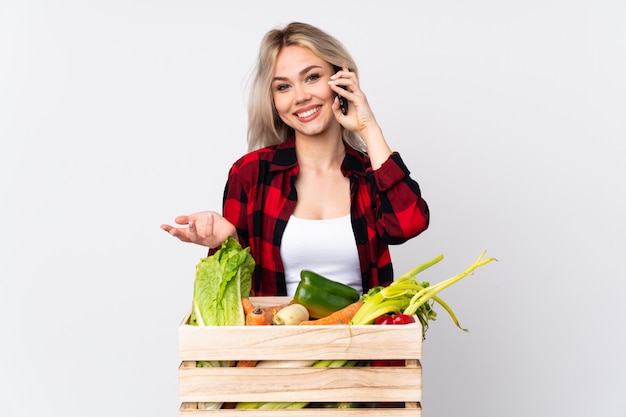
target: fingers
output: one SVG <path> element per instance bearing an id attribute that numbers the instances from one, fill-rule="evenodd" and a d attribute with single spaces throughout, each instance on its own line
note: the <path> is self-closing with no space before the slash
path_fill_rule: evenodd
<path id="1" fill-rule="evenodd" d="M 190 225 L 194 223 L 193 233 L 196 232 L 195 227 L 195 222 L 192 214 L 191 216 L 185 215 L 180 215 L 182 216 L 177 216 L 174 220 L 177 225 L 184 225 L 188 227 L 176 227 L 166 224 L 161 224 L 161 229 L 167 232 L 173 236 L 184 242 L 192 242 Z M 194 239 L 198 238 L 196 233 L 196 237 Z"/>
<path id="2" fill-rule="evenodd" d="M 348 102 L 347 111 L 342 111 L 342 103 L 339 101 L 339 105 L 333 103 L 332 107 L 336 117 L 342 124 L 346 122 L 346 118 L 341 116 L 346 116 L 348 115 L 355 116 L 355 112 L 350 111 L 350 103 L 358 108 L 362 106 L 365 100 L 363 93 L 361 92 L 355 73 L 344 70 L 333 74 L 328 82 L 331 90 Z M 335 98 L 335 103 L 339 100 Z"/>
<path id="3" fill-rule="evenodd" d="M 164 230 L 173 236 L 184 242 L 189 242 L 189 239 L 185 229 L 181 228 L 177 228 L 166 224 L 162 224 L 160 229 Z"/>
<path id="4" fill-rule="evenodd" d="M 204 213 L 197 218 L 190 217 L 188 227 L 188 234 L 189 240 L 193 243 L 204 245 L 208 245 L 208 242 L 212 240 L 214 232 L 214 216 L 212 212 Z"/>
<path id="5" fill-rule="evenodd" d="M 198 232 L 197 234 L 196 224 L 195 220 L 191 219 L 190 218 L 188 225 L 188 238 L 190 242 L 197 243 L 198 239 Z"/>
<path id="6" fill-rule="evenodd" d="M 214 232 L 214 220 L 215 222 L 214 216 L 212 212 L 209 212 L 207 215 L 205 227 L 205 231 L 204 232 L 205 236 L 212 236 Z"/>
<path id="7" fill-rule="evenodd" d="M 201 212 L 186 216 L 180 216 L 176 217 L 175 221 L 180 227 L 171 226 L 166 224 L 162 224 L 161 228 L 175 237 L 184 242 L 188 242 L 212 248 L 221 245 L 227 236 L 236 236 L 236 232 L 234 226 L 215 212 L 211 211 Z"/>
<path id="8" fill-rule="evenodd" d="M 212 212 L 206 213 L 198 213 L 188 216 L 178 216 L 175 220 L 176 224 L 188 226 L 186 227 L 175 227 L 165 224 L 161 225 L 161 228 L 175 237 L 184 242 L 188 242 L 206 246 L 213 239 L 215 219 Z"/>
<path id="9" fill-rule="evenodd" d="M 190 216 L 184 215 L 180 216 L 177 216 L 175 219 L 176 224 L 182 225 L 186 225 L 190 222 L 189 221 Z"/>
<path id="10" fill-rule="evenodd" d="M 348 92 L 354 92 L 358 90 L 358 83 L 356 78 L 356 74 L 345 69 L 332 75 L 328 83 L 335 92 L 340 93 L 342 92 L 337 88 L 340 88 Z"/>

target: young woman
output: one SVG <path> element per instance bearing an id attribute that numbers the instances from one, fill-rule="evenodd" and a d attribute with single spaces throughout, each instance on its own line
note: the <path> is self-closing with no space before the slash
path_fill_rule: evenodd
<path id="1" fill-rule="evenodd" d="M 244 247 L 249 247 L 256 264 L 252 287 L 256 296 L 293 295 L 302 269 L 309 269 L 327 277 L 347 284 L 363 292 L 374 286 L 387 285 L 393 280 L 393 270 L 388 245 L 402 243 L 424 231 L 429 224 L 429 211 L 417 184 L 411 177 L 399 154 L 390 149 L 359 85 L 357 66 L 342 44 L 330 35 L 311 25 L 296 22 L 268 32 L 262 42 L 250 95 L 248 140 L 250 152 L 234 163 L 230 170 L 225 189 L 222 214 L 213 211 L 201 212 L 177 217 L 175 221 L 180 227 L 160 226 L 181 241 L 203 245 L 215 250 L 230 236 L 239 240 Z M 344 115 L 339 96 L 347 102 L 347 110 Z"/>

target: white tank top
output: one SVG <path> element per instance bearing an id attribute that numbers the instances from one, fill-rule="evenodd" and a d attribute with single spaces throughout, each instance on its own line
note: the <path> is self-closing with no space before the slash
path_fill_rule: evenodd
<path id="1" fill-rule="evenodd" d="M 362 294 L 362 284 L 360 266 L 357 248 L 351 223 L 351 216 L 349 215 L 333 219 L 317 220 L 303 219 L 291 216 L 286 226 L 282 239 L 280 250 L 285 272 L 287 291 L 288 296 L 293 296 L 300 280 L 300 272 L 305 268 L 335 281 L 341 282 L 354 288 Z"/>

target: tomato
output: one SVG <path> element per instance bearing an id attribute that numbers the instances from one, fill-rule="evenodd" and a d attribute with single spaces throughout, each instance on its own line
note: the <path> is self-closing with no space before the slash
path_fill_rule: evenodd
<path id="1" fill-rule="evenodd" d="M 390 325 L 394 324 L 394 320 L 392 315 L 384 314 L 375 319 L 374 324 L 379 325 Z"/>
<path id="2" fill-rule="evenodd" d="M 405 361 L 403 360 L 375 360 L 371 361 L 371 366 L 374 367 L 386 367 L 391 366 L 404 367 L 405 365 Z"/>
<path id="3" fill-rule="evenodd" d="M 414 323 L 415 321 L 414 317 L 409 315 L 403 314 L 398 314 L 392 317 L 392 324 L 407 324 Z"/>
<path id="4" fill-rule="evenodd" d="M 413 323 L 416 321 L 413 316 L 402 314 L 390 315 L 392 314 L 385 314 L 380 316 L 375 319 L 374 324 L 379 325 L 397 325 Z M 383 367 L 390 366 L 405 367 L 405 360 L 371 360 L 371 366 L 376 367 Z"/>
<path id="5" fill-rule="evenodd" d="M 409 315 L 403 314 L 397 314 L 393 315 L 389 314 L 384 314 L 375 319 L 374 324 L 379 325 L 393 325 L 408 324 L 416 322 L 415 321 L 414 317 Z"/>

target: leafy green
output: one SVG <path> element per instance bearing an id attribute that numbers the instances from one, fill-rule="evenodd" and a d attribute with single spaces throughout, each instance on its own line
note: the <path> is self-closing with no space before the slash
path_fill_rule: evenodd
<path id="1" fill-rule="evenodd" d="M 436 320 L 437 315 L 433 308 L 435 302 L 446 310 L 454 322 L 461 330 L 468 331 L 461 327 L 452 309 L 436 294 L 474 272 L 474 270 L 498 259 L 492 257 L 483 259 L 487 251 L 483 251 L 476 261 L 464 271 L 446 280 L 433 285 L 427 282 L 418 282 L 416 275 L 444 259 L 442 254 L 427 262 L 409 271 L 392 282 L 388 287 L 374 288 L 363 296 L 363 305 L 351 320 L 351 324 L 370 324 L 381 315 L 391 313 L 396 314 L 400 313 L 417 316 L 422 326 L 423 338 L 424 340 L 428 326 L 428 322 Z"/>
<path id="2" fill-rule="evenodd" d="M 245 325 L 245 316 L 242 304 L 242 298 L 250 295 L 252 274 L 255 267 L 255 262 L 249 252 L 249 247 L 244 249 L 235 239 L 229 237 L 215 253 L 205 258 L 202 258 L 196 267 L 196 273 L 192 309 L 190 320 L 190 324 L 202 326 L 232 326 Z"/>

